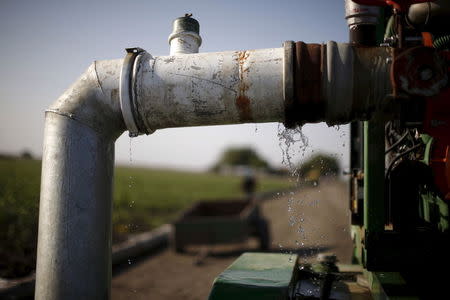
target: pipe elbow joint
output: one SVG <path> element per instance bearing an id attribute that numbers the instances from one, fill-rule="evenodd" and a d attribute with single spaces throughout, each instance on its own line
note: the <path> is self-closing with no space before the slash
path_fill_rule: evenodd
<path id="1" fill-rule="evenodd" d="M 122 64 L 122 60 L 111 60 L 109 61 L 94 61 L 80 77 L 49 107 L 46 112 L 60 115 L 81 123 L 90 128 L 99 134 L 117 139 L 123 133 L 125 127 L 120 108 L 119 93 L 119 85 L 120 69 Z"/>

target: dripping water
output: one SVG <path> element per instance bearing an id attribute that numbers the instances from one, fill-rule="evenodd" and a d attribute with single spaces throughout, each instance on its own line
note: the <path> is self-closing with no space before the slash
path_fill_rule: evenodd
<path id="1" fill-rule="evenodd" d="M 298 176 L 297 168 L 291 159 L 296 155 L 300 153 L 303 158 L 308 146 L 308 139 L 302 131 L 302 127 L 298 127 L 291 129 L 285 128 L 282 124 L 278 124 L 278 131 L 279 145 L 282 152 L 282 164 L 286 166 L 290 171 L 292 176 Z"/>

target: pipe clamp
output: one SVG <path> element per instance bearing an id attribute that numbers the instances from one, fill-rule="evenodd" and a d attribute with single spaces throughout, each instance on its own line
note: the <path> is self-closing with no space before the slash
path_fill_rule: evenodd
<path id="1" fill-rule="evenodd" d="M 133 70 L 135 61 L 139 54 L 145 52 L 145 50 L 138 48 L 126 48 L 127 55 L 124 59 L 122 68 L 120 76 L 120 85 L 119 89 L 120 99 L 120 105 L 122 113 L 123 118 L 126 126 L 129 131 L 129 137 L 135 137 L 143 133 L 140 129 L 136 121 L 137 112 L 133 95 L 133 86 L 132 86 L 134 74 Z"/>

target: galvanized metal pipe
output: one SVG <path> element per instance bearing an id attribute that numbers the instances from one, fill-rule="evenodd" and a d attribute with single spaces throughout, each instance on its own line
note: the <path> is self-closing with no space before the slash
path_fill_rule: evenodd
<path id="1" fill-rule="evenodd" d="M 330 124 L 346 123 L 352 120 L 369 118 L 370 112 L 379 108 L 381 101 L 389 88 L 389 49 L 357 48 L 348 45 L 331 42 L 326 45 L 313 48 L 321 51 L 311 60 L 307 52 L 295 63 L 292 42 L 284 48 L 170 56 L 152 58 L 147 52 L 131 51 L 132 59 L 96 62 L 51 106 L 46 115 L 41 194 L 36 283 L 36 299 L 90 299 L 109 298 L 111 270 L 111 215 L 114 150 L 114 142 L 127 128 L 134 133 L 149 133 L 160 128 L 255 122 L 284 122 L 288 111 L 294 110 L 293 121 L 300 124 L 307 120 L 326 121 Z M 295 79 L 301 68 L 307 76 L 309 70 L 315 72 L 314 94 L 307 92 L 308 84 L 295 89 Z M 303 93 L 317 96 L 320 110 L 308 111 L 308 99 L 286 99 L 290 97 L 297 98 Z M 307 113 L 318 115 L 307 119 Z M 302 84 L 307 83 L 307 78 L 302 78 Z M 303 109 L 306 113 L 298 114 Z"/>
<path id="2" fill-rule="evenodd" d="M 347 44 L 330 42 L 315 48 L 318 52 L 317 59 L 307 64 L 303 63 L 312 57 L 310 53 L 299 58 L 294 66 L 286 66 L 287 62 L 294 63 L 288 52 L 283 48 L 198 54 L 175 56 L 153 57 L 145 52 L 141 52 L 134 62 L 131 104 L 129 106 L 134 108 L 133 115 L 140 133 L 150 133 L 159 128 L 245 123 L 250 122 L 271 122 L 284 121 L 290 110 L 296 111 L 291 117 L 298 123 L 326 121 L 330 125 L 349 122 L 353 120 L 370 118 L 370 113 L 378 109 L 386 95 L 391 91 L 389 58 L 392 54 L 390 48 L 375 47 L 371 48 L 360 48 Z M 292 104 L 286 105 L 293 100 L 287 98 L 286 90 L 295 91 L 294 108 Z M 295 80 L 286 80 L 286 77 L 298 77 L 301 72 L 305 78 L 301 83 Z M 319 84 L 314 83 L 308 78 L 314 70 Z M 312 109 L 309 97 L 317 97 L 314 101 L 317 105 Z M 311 94 L 312 88 L 319 89 Z M 290 89 L 287 84 L 293 85 Z"/>
<path id="3" fill-rule="evenodd" d="M 202 42 L 202 40 L 199 34 L 200 30 L 200 26 L 197 20 L 191 18 L 192 14 L 186 14 L 186 16 L 175 19 L 173 23 L 173 31 L 170 35 L 168 39 L 170 46 L 170 55 L 190 54 L 194 53 L 198 53 L 198 50 Z"/>
<path id="4" fill-rule="evenodd" d="M 45 125 L 40 203 L 35 298 L 44 300 L 53 299 L 108 299 L 110 295 L 111 263 L 111 227 L 112 189 L 114 162 L 114 141 L 125 129 L 121 116 L 118 95 L 118 83 L 121 64 L 120 60 L 95 63 L 47 111 Z"/>
<path id="5" fill-rule="evenodd" d="M 191 126 L 244 123 L 245 122 L 271 122 L 283 120 L 284 115 L 283 92 L 283 48 L 195 54 L 189 55 L 158 57 L 154 58 L 149 55 L 143 54 L 138 57 L 135 64 L 136 68 L 134 89 L 138 116 L 143 120 L 143 126 L 149 131 L 161 128 Z"/>

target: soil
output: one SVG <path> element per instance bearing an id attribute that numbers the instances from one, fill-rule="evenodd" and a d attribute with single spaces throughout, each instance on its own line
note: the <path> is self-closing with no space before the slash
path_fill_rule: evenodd
<path id="1" fill-rule="evenodd" d="M 264 216 L 269 220 L 272 239 L 271 252 L 298 253 L 304 261 L 313 259 L 316 254 L 323 251 L 335 253 L 341 263 L 350 263 L 352 248 L 352 242 L 350 237 L 349 224 L 347 185 L 336 181 L 322 181 L 319 186 L 304 188 L 291 193 L 287 192 L 261 204 Z M 164 250 L 137 261 L 131 261 L 128 265 L 114 271 L 112 283 L 112 299 L 182 299 L 186 300 L 201 299 L 207 299 L 210 290 L 214 279 L 244 251 L 258 251 L 258 244 L 256 240 L 251 239 L 244 244 L 198 248 L 189 248 L 186 253 L 178 254 L 170 250 Z"/>

